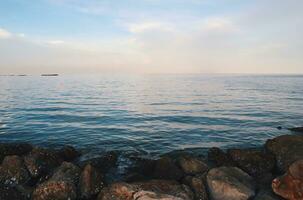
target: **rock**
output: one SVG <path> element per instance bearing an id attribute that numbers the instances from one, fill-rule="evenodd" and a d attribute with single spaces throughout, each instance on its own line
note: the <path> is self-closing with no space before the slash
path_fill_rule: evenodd
<path id="1" fill-rule="evenodd" d="M 303 198 L 303 159 L 302 159 L 293 163 L 289 168 L 286 174 L 273 180 L 272 184 L 272 188 L 275 193 L 284 198 L 290 200 L 302 200 Z"/>
<path id="2" fill-rule="evenodd" d="M 303 127 L 295 127 L 293 128 L 289 128 L 290 131 L 303 133 Z"/>
<path id="3" fill-rule="evenodd" d="M 21 157 L 17 156 L 6 156 L 3 161 L 1 166 L 0 167 L 0 184 L 11 185 L 22 184 L 26 183 L 29 179 L 29 174 L 25 166 Z"/>
<path id="4" fill-rule="evenodd" d="M 186 176 L 188 177 L 185 177 L 184 183 L 190 187 L 194 193 L 195 199 L 198 200 L 208 200 L 208 196 L 206 187 L 204 183 L 204 177 L 200 176 L 194 177 L 190 176 Z"/>
<path id="5" fill-rule="evenodd" d="M 208 160 L 212 162 L 216 167 L 225 166 L 235 166 L 235 164 L 229 156 L 223 151 L 220 148 L 214 147 L 210 149 L 209 148 L 208 155 Z"/>
<path id="6" fill-rule="evenodd" d="M 116 183 L 102 190 L 99 195 L 97 199 L 100 200 L 150 200 L 154 199 L 161 200 L 159 199 L 168 200 L 193 200 L 193 195 L 189 188 L 174 181 L 160 180 L 150 180 L 152 181 L 133 183 L 134 184 L 120 183 Z"/>
<path id="7" fill-rule="evenodd" d="M 80 168 L 76 166 L 71 163 L 65 162 L 63 162 L 61 166 L 57 169 L 56 170 L 51 178 L 47 181 L 37 186 L 32 195 L 32 199 L 35 200 L 73 200 L 77 198 L 77 193 L 76 186 L 78 183 L 78 181 L 80 173 Z"/>
<path id="8" fill-rule="evenodd" d="M 40 177 L 40 176 L 49 174 L 51 172 L 62 163 L 63 160 L 60 157 L 55 151 L 46 149 L 38 148 L 34 148 L 29 154 L 24 157 L 24 161 L 27 168 L 31 176 L 34 178 Z"/>
<path id="9" fill-rule="evenodd" d="M 90 164 L 98 170 L 102 172 L 103 173 L 105 173 L 110 169 L 116 166 L 118 158 L 118 153 L 114 151 L 110 151 L 99 157 L 86 160 L 78 162 L 79 166 L 82 168 L 86 166 L 88 164 Z"/>
<path id="10" fill-rule="evenodd" d="M 279 172 L 284 173 L 285 173 L 290 165 L 297 160 L 302 159 L 303 157 L 303 136 L 295 135 L 283 135 L 267 141 L 265 146 L 268 151 L 275 155 L 277 168 L 278 168 Z"/>
<path id="11" fill-rule="evenodd" d="M 208 166 L 202 161 L 197 158 L 187 155 L 183 155 L 178 158 L 178 164 L 185 174 L 191 175 L 198 174 L 202 174 L 208 170 Z"/>
<path id="12" fill-rule="evenodd" d="M 220 167 L 218 168 L 214 168 L 209 171 L 207 175 L 207 182 L 210 194 L 213 200 L 247 200 L 255 195 L 255 187 L 253 179 L 246 173 L 240 169 L 236 167 Z"/>
<path id="13" fill-rule="evenodd" d="M 156 161 L 151 159 L 136 157 L 137 158 L 132 158 L 133 163 L 134 161 L 134 166 L 129 169 L 128 170 L 130 174 L 136 174 L 141 175 L 145 177 L 151 177 L 153 176 L 154 168 L 155 170 Z"/>
<path id="14" fill-rule="evenodd" d="M 33 147 L 29 144 L 25 143 L 10 143 L 4 144 L 6 143 L 0 143 L 0 163 L 2 162 L 5 156 L 12 155 L 16 155 L 20 156 L 24 155 L 28 153 L 32 150 Z"/>
<path id="15" fill-rule="evenodd" d="M 21 194 L 23 193 L 20 193 L 17 189 L 12 187 L 6 186 L 0 184 L 0 200 L 26 200 L 26 197 Z"/>
<path id="16" fill-rule="evenodd" d="M 179 168 L 171 158 L 167 157 L 165 157 L 158 159 L 155 163 L 155 167 L 153 175 L 156 178 L 163 179 L 176 180 L 180 180 L 184 175 L 183 171 Z"/>
<path id="17" fill-rule="evenodd" d="M 74 147 L 70 146 L 67 146 L 63 147 L 63 148 L 58 151 L 60 152 L 58 152 L 62 159 L 65 161 L 71 162 L 78 158 L 81 154 L 81 153 L 77 151 Z"/>
<path id="18" fill-rule="evenodd" d="M 253 149 L 230 149 L 229 151 L 228 149 L 228 154 L 240 169 L 241 169 L 250 175 L 254 177 L 262 177 L 264 174 L 269 173 L 274 169 L 275 165 L 275 159 L 273 155 L 269 153 L 266 153 L 262 151 Z"/>
<path id="19" fill-rule="evenodd" d="M 277 196 L 271 191 L 266 190 L 262 190 L 261 192 L 260 190 L 254 199 L 255 200 L 283 200 Z"/>
<path id="20" fill-rule="evenodd" d="M 92 166 L 89 164 L 85 166 L 85 167 L 81 174 L 79 182 L 79 188 L 80 198 L 85 199 L 89 199 L 94 196 L 98 194 L 104 186 L 103 178 L 101 174 Z"/>

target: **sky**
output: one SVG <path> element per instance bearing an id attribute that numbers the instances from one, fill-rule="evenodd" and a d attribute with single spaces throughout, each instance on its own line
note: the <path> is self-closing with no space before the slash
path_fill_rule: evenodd
<path id="1" fill-rule="evenodd" d="M 0 0 L 0 74 L 30 74 L 53 73 L 74 74 L 81 73 L 252 73 L 299 74 L 303 73 L 303 0 L 170 0 Z"/>

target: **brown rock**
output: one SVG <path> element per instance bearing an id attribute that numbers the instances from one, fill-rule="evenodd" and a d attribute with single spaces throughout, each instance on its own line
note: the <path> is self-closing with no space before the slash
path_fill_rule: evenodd
<path id="1" fill-rule="evenodd" d="M 188 176 L 186 177 L 185 178 L 184 183 L 190 187 L 194 193 L 195 199 L 198 200 L 208 200 L 208 196 L 206 187 L 204 183 L 205 180 L 203 179 L 206 177 L 201 176 L 191 177 L 193 176 Z"/>
<path id="2" fill-rule="evenodd" d="M 0 184 L 0 200 L 26 200 L 26 197 L 21 194 L 17 189 L 12 187 L 6 186 Z"/>
<path id="3" fill-rule="evenodd" d="M 250 149 L 230 149 L 229 151 L 228 149 L 228 154 L 237 165 L 239 168 L 246 172 L 250 175 L 254 177 L 261 177 L 265 174 L 270 172 L 274 169 L 275 165 L 275 159 L 273 155 L 269 153 L 266 153 L 260 150 Z"/>
<path id="4" fill-rule="evenodd" d="M 218 168 L 214 168 L 209 171 L 207 175 L 207 182 L 211 198 L 214 200 L 247 200 L 251 198 L 255 195 L 255 185 L 253 179 L 246 173 L 240 169 L 235 167 L 220 167 Z"/>
<path id="5" fill-rule="evenodd" d="M 193 157 L 189 155 L 183 155 L 178 158 L 178 163 L 180 167 L 183 171 L 186 174 L 190 175 L 201 174 L 207 171 L 208 170 L 208 166 L 204 162 L 197 158 Z"/>
<path id="6" fill-rule="evenodd" d="M 61 166 L 57 169 L 56 170 L 52 177 L 47 181 L 37 186 L 37 187 L 34 191 L 32 197 L 33 200 L 65 200 L 69 199 L 72 200 L 77 198 L 77 195 L 76 186 L 78 183 L 78 181 L 80 173 L 80 168 L 79 168 L 71 163 L 65 162 L 63 162 Z"/>
<path id="7" fill-rule="evenodd" d="M 303 159 L 303 136 L 295 135 L 284 135 L 267 141 L 265 146 L 268 151 L 275 155 L 276 160 L 276 164 L 278 168 L 279 171 L 285 173 L 290 165 L 297 160 L 302 159 Z"/>
<path id="8" fill-rule="evenodd" d="M 103 178 L 101 174 L 93 167 L 89 164 L 85 166 L 85 167 L 81 174 L 79 182 L 79 189 L 80 197 L 83 199 L 89 199 L 94 196 L 98 194 L 104 186 Z"/>
<path id="9" fill-rule="evenodd" d="M 165 157 L 158 159 L 155 163 L 155 167 L 153 175 L 156 178 L 163 179 L 176 180 L 180 180 L 184 175 L 183 171 L 179 168 L 171 158 L 167 157 Z"/>
<path id="10" fill-rule="evenodd" d="M 81 154 L 81 153 L 77 151 L 74 147 L 70 146 L 67 146 L 63 147 L 63 148 L 59 150 L 59 154 L 64 161 L 72 162 L 73 161 L 78 158 Z"/>
<path id="11" fill-rule="evenodd" d="M 23 162 L 22 158 L 18 156 L 6 156 L 3 161 L 1 166 L 0 167 L 0 184 L 11 185 L 19 184 L 23 184 L 27 182 L 29 179 L 29 175 Z"/>
<path id="12" fill-rule="evenodd" d="M 295 162 L 289 167 L 288 172 L 284 175 L 273 180 L 272 184 L 272 188 L 275 193 L 284 198 L 290 200 L 302 200 L 303 198 L 303 159 L 302 159 Z"/>

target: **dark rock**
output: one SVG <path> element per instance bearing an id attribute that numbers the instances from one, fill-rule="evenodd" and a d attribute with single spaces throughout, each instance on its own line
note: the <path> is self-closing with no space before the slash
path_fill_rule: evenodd
<path id="1" fill-rule="evenodd" d="M 34 148 L 29 154 L 24 157 L 24 161 L 27 168 L 30 173 L 30 175 L 34 178 L 40 177 L 42 175 L 46 175 L 50 173 L 57 167 L 61 164 L 63 160 L 61 158 L 55 151 L 47 149 L 38 148 Z"/>
<path id="2" fill-rule="evenodd" d="M 29 179 L 29 174 L 25 166 L 21 157 L 17 156 L 6 156 L 3 161 L 1 166 L 0 167 L 0 184 L 11 185 L 22 184 L 26 183 Z"/>
<path id="3" fill-rule="evenodd" d="M 290 131 L 303 133 L 303 127 L 295 127 L 293 128 L 289 128 Z"/>
<path id="4" fill-rule="evenodd" d="M 113 184 L 106 188 L 102 190 L 97 199 L 100 200 L 193 200 L 193 195 L 189 188 L 174 181 L 160 180 L 151 180 L 151 181 L 135 183 L 131 184 L 123 183 L 117 183 Z"/>
<path id="5" fill-rule="evenodd" d="M 102 172 L 103 173 L 105 173 L 110 169 L 115 167 L 117 163 L 118 157 L 119 156 L 117 152 L 113 151 L 110 151 L 99 157 L 86 160 L 79 162 L 79 166 L 82 168 L 86 166 L 88 164 L 90 164 L 98 170 Z"/>
<path id="6" fill-rule="evenodd" d="M 79 182 L 79 188 L 80 198 L 85 199 L 89 199 L 92 197 L 97 195 L 101 190 L 104 186 L 103 177 L 96 169 L 89 164 L 85 166 L 84 169 L 81 174 Z"/>
<path id="7" fill-rule="evenodd" d="M 137 174 L 146 177 L 151 177 L 153 176 L 154 168 L 155 170 L 156 161 L 151 159 L 142 158 L 138 157 L 139 158 L 133 158 L 132 161 L 134 162 L 133 166 L 129 169 L 128 170 L 130 174 Z"/>
<path id="8" fill-rule="evenodd" d="M 12 155 L 16 155 L 20 156 L 24 155 L 28 153 L 32 150 L 33 147 L 29 144 L 25 143 L 10 143 L 4 144 L 6 143 L 0 143 L 0 163 L 1 163 L 5 156 Z"/>
<path id="9" fill-rule="evenodd" d="M 189 176 L 185 177 L 183 182 L 191 188 L 194 193 L 195 199 L 198 200 L 208 200 L 209 198 L 208 199 L 207 189 L 206 189 L 204 177 L 200 176 L 192 177 L 194 176 Z"/>
<path id="10" fill-rule="evenodd" d="M 303 198 L 303 159 L 301 159 L 291 164 L 286 174 L 273 180 L 272 184 L 272 188 L 275 193 L 284 198 L 290 200 L 302 200 Z"/>
<path id="11" fill-rule="evenodd" d="M 25 195 L 24 197 L 21 192 L 20 192 L 15 188 L 7 186 L 1 185 L 0 183 L 0 200 L 25 200 L 27 199 Z"/>
<path id="12" fill-rule="evenodd" d="M 276 195 L 270 190 L 261 190 L 261 192 L 260 190 L 254 199 L 255 200 L 282 200 L 281 198 Z"/>
<path id="13" fill-rule="evenodd" d="M 303 136 L 295 135 L 283 135 L 267 141 L 265 146 L 268 151 L 275 155 L 277 168 L 278 168 L 279 172 L 285 173 L 290 165 L 297 160 L 302 159 L 303 159 Z"/>
<path id="14" fill-rule="evenodd" d="M 189 155 L 183 155 L 178 158 L 178 164 L 185 174 L 192 175 L 198 174 L 202 174 L 208 170 L 208 166 L 204 162 L 197 158 L 193 157 Z"/>
<path id="15" fill-rule="evenodd" d="M 208 155 L 208 160 L 212 162 L 216 167 L 225 166 L 235 166 L 235 164 L 232 160 L 228 155 L 228 154 L 223 151 L 220 148 L 214 147 L 210 149 L 209 148 Z"/>
<path id="16" fill-rule="evenodd" d="M 221 167 L 217 168 L 214 168 L 209 171 L 207 175 L 207 182 L 211 198 L 214 200 L 247 200 L 251 198 L 255 195 L 255 185 L 252 177 L 251 177 L 246 173 L 240 169 L 236 167 Z"/>
<path id="17" fill-rule="evenodd" d="M 51 178 L 47 181 L 37 186 L 32 195 L 32 199 L 35 200 L 73 200 L 77 198 L 77 194 L 76 185 L 78 184 L 78 180 L 80 175 L 80 168 L 76 166 L 71 163 L 65 162 L 63 162 L 61 166 L 57 169 L 56 170 Z"/>
<path id="18" fill-rule="evenodd" d="M 58 151 L 60 152 L 58 152 L 61 157 L 64 161 L 71 162 L 78 158 L 81 154 L 81 153 L 77 151 L 74 147 L 70 146 L 64 146 L 63 148 Z"/>
<path id="19" fill-rule="evenodd" d="M 153 175 L 156 178 L 163 179 L 176 180 L 180 180 L 184 175 L 183 171 L 179 168 L 171 158 L 167 157 L 165 157 L 158 159 L 155 163 L 155 167 Z"/>
<path id="20" fill-rule="evenodd" d="M 246 172 L 250 175 L 254 177 L 262 177 L 264 174 L 269 173 L 274 169 L 275 165 L 275 157 L 270 153 L 266 153 L 260 150 L 250 149 L 230 149 L 229 151 L 228 149 L 228 154 L 237 165 L 239 168 Z"/>

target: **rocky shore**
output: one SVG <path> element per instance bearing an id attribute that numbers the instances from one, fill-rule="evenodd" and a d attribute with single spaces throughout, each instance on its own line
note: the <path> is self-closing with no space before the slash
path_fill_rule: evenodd
<path id="1" fill-rule="evenodd" d="M 107 152 L 100 156 L 92 159 L 83 159 L 82 153 L 69 145 L 60 149 L 49 149 L 33 146 L 29 144 L 0 144 L 0 200 L 24 200 L 28 199 L 37 200 L 161 200 L 277 200 L 281 199 L 298 200 L 303 200 L 303 135 L 285 135 L 268 140 L 263 147 L 256 149 L 234 149 L 222 150 L 218 148 L 210 148 L 206 156 L 183 153 L 173 156 L 166 154 L 157 159 L 150 159 L 132 155 L 128 158 L 131 162 L 119 180 L 110 179 L 108 174 L 118 169 L 119 152 Z"/>

